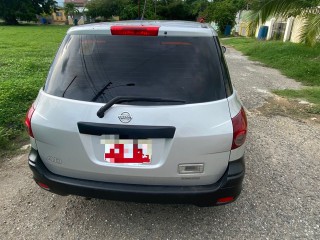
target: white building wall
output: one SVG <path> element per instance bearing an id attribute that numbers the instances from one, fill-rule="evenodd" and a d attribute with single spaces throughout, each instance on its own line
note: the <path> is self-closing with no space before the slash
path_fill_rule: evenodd
<path id="1" fill-rule="evenodd" d="M 292 31 L 290 41 L 296 43 L 300 42 L 300 36 L 301 30 L 304 24 L 304 22 L 302 18 L 300 17 L 296 17 L 294 20 L 292 28 Z"/>
<path id="2" fill-rule="evenodd" d="M 291 34 L 293 26 L 294 21 L 294 17 L 289 17 L 291 18 L 288 18 L 285 31 L 283 41 L 285 42 L 290 40 L 291 36 Z"/>

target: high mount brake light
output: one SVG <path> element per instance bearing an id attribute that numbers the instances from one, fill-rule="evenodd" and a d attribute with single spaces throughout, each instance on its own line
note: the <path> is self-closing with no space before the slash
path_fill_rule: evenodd
<path id="1" fill-rule="evenodd" d="M 27 131 L 30 137 L 34 138 L 34 137 L 31 126 L 31 119 L 33 114 L 35 110 L 34 106 L 32 105 L 28 111 L 26 115 L 25 122 L 26 128 L 27 126 Z"/>
<path id="2" fill-rule="evenodd" d="M 244 144 L 246 138 L 247 130 L 247 120 L 245 112 L 243 108 L 241 108 L 240 112 L 233 118 L 232 119 L 233 131 L 233 135 L 232 150 L 237 148 Z"/>
<path id="3" fill-rule="evenodd" d="M 158 36 L 159 28 L 161 27 L 157 26 L 111 26 L 110 30 L 112 35 L 119 35 L 138 36 Z"/>

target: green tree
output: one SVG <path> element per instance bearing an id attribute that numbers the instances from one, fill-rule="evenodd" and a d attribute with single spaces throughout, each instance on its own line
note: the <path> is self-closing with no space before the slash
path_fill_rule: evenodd
<path id="1" fill-rule="evenodd" d="M 199 17 L 207 8 L 209 4 L 208 0 L 186 0 L 186 3 L 190 5 L 191 5 L 191 10 L 193 15 L 197 17 Z"/>
<path id="2" fill-rule="evenodd" d="M 12 25 L 18 24 L 18 19 L 25 21 L 36 21 L 36 15 L 40 15 L 44 13 L 49 14 L 55 10 L 57 6 L 57 2 L 53 0 L 0 0 L 0 18 L 4 19 L 6 23 Z"/>
<path id="3" fill-rule="evenodd" d="M 163 5 L 161 9 L 159 9 L 159 15 L 162 16 L 163 19 L 178 20 L 192 20 L 194 21 L 197 15 L 198 14 L 193 14 L 192 9 L 192 5 L 187 3 L 187 2 L 180 0 L 176 0 L 174 1 L 168 2 L 168 4 Z"/>
<path id="4" fill-rule="evenodd" d="M 304 24 L 301 30 L 300 37 L 300 41 L 308 45 L 312 46 L 316 44 L 317 38 L 320 34 L 320 0 L 262 0 L 253 4 L 252 13 L 250 16 L 250 25 L 251 33 L 253 33 L 258 25 L 267 21 L 271 17 L 280 17 L 284 18 L 300 16 L 303 20 Z"/>
<path id="5" fill-rule="evenodd" d="M 171 19 L 190 20 L 194 20 L 198 14 L 193 11 L 192 3 L 198 1 L 207 2 L 207 0 L 188 0 L 188 2 L 183 0 L 147 0 L 147 2 L 145 10 L 144 19 Z M 113 15 L 120 16 L 120 19 L 135 19 L 139 18 L 138 0 L 93 0 L 87 5 L 88 11 L 88 15 L 94 18 L 100 16 L 105 18 L 109 18 Z M 140 17 L 141 17 L 143 10 L 144 1 L 140 0 Z"/>
<path id="6" fill-rule="evenodd" d="M 106 18 L 106 19 L 111 17 L 112 16 L 120 16 L 123 10 L 124 11 L 125 11 L 128 16 L 132 15 L 129 13 L 135 9 L 131 7 L 128 7 L 131 5 L 129 0 L 91 0 L 86 6 L 88 10 L 87 14 L 92 17 L 94 18 L 100 16 Z"/>
<path id="7" fill-rule="evenodd" d="M 79 10 L 77 9 L 75 4 L 73 3 L 65 3 L 64 7 L 64 11 L 67 17 L 68 16 L 70 15 L 73 16 L 78 13 L 79 13 Z"/>
<path id="8" fill-rule="evenodd" d="M 207 21 L 213 21 L 217 23 L 219 28 L 219 32 L 224 32 L 227 25 L 229 25 L 233 27 L 235 24 L 235 20 L 237 12 L 245 7 L 245 5 L 246 1 L 238 0 L 216 0 L 212 2 L 211 2 L 203 13 Z"/>

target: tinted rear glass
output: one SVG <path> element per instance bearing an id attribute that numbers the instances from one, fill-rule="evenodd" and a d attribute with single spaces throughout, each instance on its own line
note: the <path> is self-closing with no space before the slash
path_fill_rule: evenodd
<path id="1" fill-rule="evenodd" d="M 59 50 L 50 70 L 45 88 L 46 92 L 53 95 L 66 98 L 79 100 L 105 103 L 114 97 L 123 96 L 156 97 L 183 100 L 187 103 L 197 103 L 218 100 L 226 97 L 225 89 L 221 72 L 221 66 L 213 38 L 207 37 L 144 37 L 122 36 L 92 35 L 71 35 L 66 37 Z M 158 104 L 149 102 L 143 104 L 152 105 Z M 102 94 L 101 89 L 105 89 Z M 133 102 L 132 104 L 142 104 Z"/>

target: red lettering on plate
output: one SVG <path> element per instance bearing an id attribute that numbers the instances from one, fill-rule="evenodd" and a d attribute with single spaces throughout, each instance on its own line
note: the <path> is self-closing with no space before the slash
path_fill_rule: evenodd
<path id="1" fill-rule="evenodd" d="M 110 148 L 110 152 L 109 153 L 105 153 L 105 159 L 110 159 L 110 162 L 113 163 L 150 163 L 151 161 L 150 156 L 148 155 L 144 155 L 142 149 L 138 148 L 138 144 L 133 144 L 133 157 L 131 158 L 125 157 L 125 151 L 124 144 L 114 144 L 114 148 Z"/>

